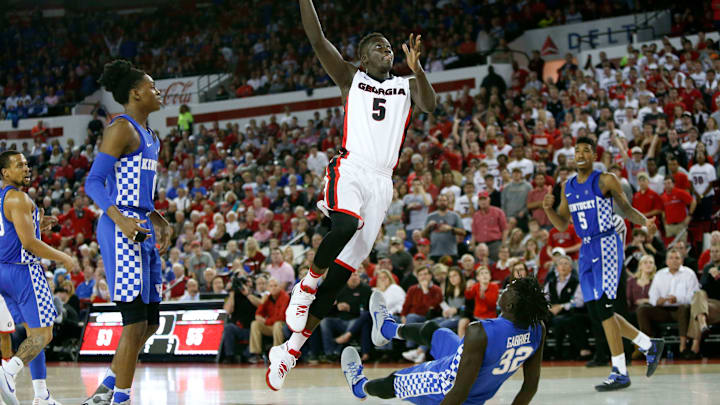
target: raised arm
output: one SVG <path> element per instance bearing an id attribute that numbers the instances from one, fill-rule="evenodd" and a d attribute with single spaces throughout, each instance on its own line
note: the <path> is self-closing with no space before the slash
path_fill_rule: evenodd
<path id="1" fill-rule="evenodd" d="M 541 369 L 541 365 L 543 354 L 543 349 L 545 341 L 546 331 L 544 324 L 542 326 L 543 333 L 542 338 L 542 342 L 533 355 L 523 365 L 523 373 L 524 379 L 520 390 L 511 405 L 522 405 L 529 404 L 536 392 L 539 384 Z"/>
<path id="2" fill-rule="evenodd" d="M 604 195 L 610 193 L 614 200 L 626 215 L 629 220 L 635 224 L 642 226 L 646 226 L 648 230 L 655 227 L 655 220 L 647 218 L 639 211 L 631 205 L 622 189 L 620 182 L 614 174 L 610 173 L 604 173 L 600 177 L 599 184 L 601 191 Z"/>
<path id="3" fill-rule="evenodd" d="M 402 47 L 407 59 L 407 63 L 409 67 L 415 75 L 414 79 L 410 80 L 410 87 L 412 100 L 416 104 L 425 112 L 430 113 L 434 111 L 437 105 L 437 95 L 429 82 L 425 73 L 420 63 L 421 46 L 420 35 L 415 36 L 411 33 L 409 39 L 409 44 L 403 44 Z"/>
<path id="4" fill-rule="evenodd" d="M 487 336 L 481 323 L 474 323 L 468 326 L 464 342 L 464 346 L 455 382 L 452 388 L 446 395 L 440 405 L 461 405 L 467 398 L 469 392 L 476 380 L 482 365 L 487 344 Z"/>
<path id="5" fill-rule="evenodd" d="M 303 27 L 311 45 L 325 70 L 334 82 L 344 92 L 351 86 L 354 74 L 358 70 L 355 66 L 344 60 L 338 51 L 324 35 L 319 20 L 312 2 L 312 0 L 300 0 L 300 10 Z"/>
<path id="6" fill-rule="evenodd" d="M 554 203 L 554 197 L 553 193 L 547 193 L 544 198 L 542 206 L 548 218 L 556 229 L 560 231 L 564 231 L 569 227 L 570 214 L 566 197 L 565 196 L 565 187 L 567 183 L 562 184 L 561 201 L 558 207 L 557 211 L 552 208 Z"/>

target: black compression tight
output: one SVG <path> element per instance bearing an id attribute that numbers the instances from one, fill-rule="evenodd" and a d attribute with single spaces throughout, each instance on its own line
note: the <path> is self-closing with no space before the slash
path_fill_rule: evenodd
<path id="1" fill-rule="evenodd" d="M 358 229 L 359 221 L 356 217 L 345 213 L 334 211 L 330 213 L 331 225 L 330 231 L 326 234 L 317 250 L 313 264 L 313 270 L 322 272 L 330 266 L 354 235 Z"/>

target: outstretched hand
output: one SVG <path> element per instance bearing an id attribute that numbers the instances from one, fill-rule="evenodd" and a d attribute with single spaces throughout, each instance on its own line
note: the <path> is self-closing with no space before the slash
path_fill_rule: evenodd
<path id="1" fill-rule="evenodd" d="M 422 72 L 422 67 L 420 63 L 421 47 L 421 40 L 420 42 L 421 35 L 417 35 L 416 38 L 414 34 L 410 34 L 409 39 L 409 46 L 405 43 L 402 44 L 402 48 L 405 53 L 408 65 L 411 70 L 415 73 Z"/>
<path id="2" fill-rule="evenodd" d="M 54 216 L 45 216 L 44 213 L 44 209 L 40 207 L 40 213 L 39 217 L 40 217 L 39 223 L 41 232 L 43 232 L 51 228 L 58 223 L 58 218 Z"/>

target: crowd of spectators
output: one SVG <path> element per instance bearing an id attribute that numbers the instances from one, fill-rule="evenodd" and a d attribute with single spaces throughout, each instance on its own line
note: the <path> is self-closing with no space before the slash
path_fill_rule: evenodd
<path id="1" fill-rule="evenodd" d="M 97 80 L 105 63 L 118 56 L 151 73 L 157 79 L 232 71 L 234 79 L 218 91 L 217 99 L 317 88 L 330 85 L 330 79 L 315 61 L 309 43 L 294 40 L 303 36 L 298 9 L 271 0 L 257 0 L 236 2 L 217 0 L 206 7 L 189 6 L 185 1 L 131 13 L 66 9 L 63 17 L 44 17 L 40 9 L 27 13 L 6 8 L 0 19 L 0 51 L 4 56 L 0 63 L 0 118 L 16 121 L 23 118 L 67 114 L 72 105 L 97 90 Z M 321 2 L 317 5 L 330 38 L 348 60 L 355 60 L 355 45 L 363 34 L 374 30 L 387 33 L 398 50 L 410 31 L 422 34 L 426 53 L 432 56 L 424 63 L 428 71 L 443 70 L 447 65 L 476 64 L 478 59 L 465 57 L 504 46 L 527 29 L 584 21 L 624 14 L 634 10 L 667 7 L 675 9 L 673 29 L 685 33 L 711 28 L 712 14 L 709 1 L 704 1 L 701 9 L 655 2 L 613 1 L 596 2 L 560 1 L 494 1 L 430 0 L 423 2 L 385 1 Z M 396 71 L 408 73 L 402 52 L 397 52 Z"/>
<path id="2" fill-rule="evenodd" d="M 720 318 L 720 232 L 713 233 L 710 249 L 702 250 L 702 235 L 716 227 L 718 160 L 720 156 L 720 104 L 718 44 L 701 34 L 695 43 L 684 39 L 679 50 L 666 41 L 660 46 L 629 47 L 623 59 L 579 63 L 569 54 L 556 79 L 545 79 L 537 59 L 526 69 L 516 65 L 510 84 L 491 74 L 476 93 L 466 89 L 456 96 L 447 93 L 432 114 L 414 114 L 394 174 L 394 197 L 372 253 L 341 292 L 334 311 L 311 338 L 307 350 L 308 360 L 335 360 L 343 344 L 359 341 L 364 358 L 377 354 L 369 342 L 368 293 L 371 287 L 383 292 L 394 316 L 403 321 L 434 319 L 462 335 L 469 321 L 496 317 L 498 292 L 512 277 L 537 276 L 552 302 L 551 336 L 559 342 L 548 356 L 588 358 L 588 332 L 596 337 L 594 365 L 608 360 L 601 330 L 588 323 L 574 265 L 581 242 L 571 227 L 563 232 L 552 229 L 540 203 L 548 192 L 559 202 L 561 183 L 575 173 L 573 145 L 579 135 L 598 140 L 596 168 L 617 174 L 632 205 L 659 223 L 659 233 L 627 226 L 626 265 L 618 308 L 650 335 L 656 335 L 658 322 L 678 321 L 682 355 L 692 359 L 700 355 L 700 341 Z M 163 259 L 164 297 L 167 301 L 223 297 L 230 316 L 221 350 L 225 359 L 259 361 L 266 335 L 276 344 L 289 333 L 283 321 L 288 291 L 307 272 L 329 223 L 315 205 L 324 192 L 324 168 L 341 148 L 343 111 L 333 108 L 301 125 L 290 112 L 263 121 L 252 120 L 246 125 L 192 124 L 190 109 L 183 109 L 188 116 L 182 127 L 163 135 L 158 170 L 156 208 L 164 214 L 174 229 L 172 247 Z M 27 193 L 47 213 L 58 216 L 60 225 L 43 233 L 43 241 L 77 255 L 81 271 L 70 274 L 49 264 L 48 277 L 59 304 L 78 313 L 65 316 L 68 334 L 76 337 L 79 331 L 71 328 L 93 302 L 108 302 L 109 294 L 93 228 L 100 213 L 83 192 L 84 178 L 97 152 L 105 122 L 98 115 L 90 122 L 84 144 L 50 138 L 40 123 L 32 142 L 21 146 L 32 167 L 32 184 Z M 425 348 L 408 347 L 402 356 L 411 361 L 426 359 Z M 394 347 L 379 352 L 392 357 Z M 570 347 L 561 343 L 567 334 Z"/>

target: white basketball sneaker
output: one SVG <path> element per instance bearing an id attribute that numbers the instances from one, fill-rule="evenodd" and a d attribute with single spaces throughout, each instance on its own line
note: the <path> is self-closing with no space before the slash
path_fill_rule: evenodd
<path id="1" fill-rule="evenodd" d="M 269 388 L 274 391 L 277 391 L 281 389 L 287 376 L 292 368 L 296 365 L 296 356 L 290 353 L 286 342 L 281 345 L 272 347 L 269 352 L 269 360 L 270 364 L 266 373 L 266 382 Z"/>
<path id="2" fill-rule="evenodd" d="M 53 398 L 52 397 L 48 390 L 48 394 L 47 398 L 34 398 L 32 405 L 62 405 L 61 403 Z"/>
<path id="3" fill-rule="evenodd" d="M 395 321 L 389 315 L 383 294 L 378 291 L 374 291 L 371 295 L 369 302 L 369 309 L 372 320 L 371 340 L 376 347 L 381 347 L 386 345 L 391 341 L 382 335 L 381 329 L 384 322 L 388 319 L 393 322 Z"/>
<path id="4" fill-rule="evenodd" d="M 86 399 L 81 405 L 110 405 L 112 400 L 113 390 L 109 388 L 102 384 L 100 384 L 93 395 Z"/>
<path id="5" fill-rule="evenodd" d="M 315 298 L 315 294 L 317 290 L 312 290 L 302 286 L 302 281 L 300 281 L 293 288 L 289 304 L 286 310 L 286 323 L 288 327 L 292 332 L 301 333 L 305 328 L 309 314 L 309 308 Z"/>
<path id="6" fill-rule="evenodd" d="M 348 346 L 343 351 L 341 357 L 341 367 L 346 380 L 353 394 L 357 399 L 364 400 L 367 398 L 367 394 L 365 393 L 363 388 L 367 382 L 367 378 L 363 374 L 363 367 L 360 355 L 354 347 Z"/>
<path id="7" fill-rule="evenodd" d="M 15 381 L 14 377 L 10 374 L 6 372 L 3 368 L 0 368 L 0 395 L 5 403 L 7 405 L 19 405 L 19 402 L 16 396 Z"/>

